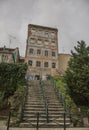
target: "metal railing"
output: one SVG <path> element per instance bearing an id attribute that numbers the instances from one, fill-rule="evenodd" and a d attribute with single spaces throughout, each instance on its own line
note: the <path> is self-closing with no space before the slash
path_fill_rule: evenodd
<path id="1" fill-rule="evenodd" d="M 11 111 L 9 111 L 9 113 L 7 123 L 7 130 L 9 130 L 10 122 L 11 115 Z"/>
<path id="2" fill-rule="evenodd" d="M 52 83 L 52 87 L 53 86 L 55 91 L 57 94 L 57 96 L 60 102 L 61 101 L 63 104 L 65 112 L 67 112 L 69 115 L 71 121 L 71 113 L 70 109 L 66 103 L 65 97 L 64 97 L 62 93 L 57 86 L 56 83 L 52 77 L 51 79 Z"/>
<path id="3" fill-rule="evenodd" d="M 57 128 L 64 128 L 62 129 L 67 130 L 69 128 L 77 128 L 75 129 L 83 128 L 83 129 L 84 130 L 84 128 L 88 128 L 89 128 L 88 115 L 86 114 L 87 115 L 80 114 L 82 113 L 78 114 L 80 113 L 72 114 L 72 120 L 71 124 L 68 120 L 68 115 L 67 117 L 68 113 L 64 112 L 65 113 L 59 113 L 62 115 L 63 119 L 63 123 L 61 126 L 59 121 L 58 120 L 57 122 L 55 118 L 52 122 L 58 123 L 56 124 L 58 125 Z M 41 115 L 39 113 L 38 111 L 35 115 L 35 117 L 37 120 L 36 119 L 36 124 L 35 125 L 31 125 L 29 121 L 29 127 L 33 127 L 37 129 L 37 130 L 41 127 L 42 127 L 40 124 L 40 119 Z M 12 122 L 10 122 L 12 117 L 14 114 L 14 113 L 10 111 L 8 116 L 7 125 L 7 130 L 9 130 L 10 127 L 17 127 L 10 124 Z M 43 128 L 46 128 L 47 123 L 44 123 L 43 126 Z M 54 126 L 49 127 L 51 128 Z"/>
<path id="4" fill-rule="evenodd" d="M 40 85 L 42 93 L 43 99 L 44 102 L 46 115 L 47 123 L 49 122 L 48 111 L 48 105 L 46 97 L 44 88 L 43 87 L 42 81 L 40 79 Z"/>
<path id="5" fill-rule="evenodd" d="M 24 92 L 23 96 L 24 94 L 22 103 L 21 107 L 20 118 L 20 123 L 22 121 L 23 117 L 24 108 L 27 96 L 28 88 L 26 85 L 24 88 Z"/>

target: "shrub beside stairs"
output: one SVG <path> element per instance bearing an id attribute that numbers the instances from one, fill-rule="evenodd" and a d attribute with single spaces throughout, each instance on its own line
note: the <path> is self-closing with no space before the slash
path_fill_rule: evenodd
<path id="1" fill-rule="evenodd" d="M 24 106 L 23 107 L 22 119 L 21 120 L 20 127 L 27 127 L 32 128 L 37 126 L 37 120 L 38 122 L 39 127 L 40 127 L 47 128 L 45 127 L 52 128 L 63 127 L 64 125 L 64 117 L 65 109 L 61 100 L 58 98 L 57 93 L 54 88 L 51 82 L 52 81 L 43 81 L 41 82 L 36 80 L 34 81 L 29 81 L 28 90 Z M 69 126 L 70 124 L 70 118 L 68 117 L 66 117 L 66 121 L 65 122 L 66 126 Z"/>

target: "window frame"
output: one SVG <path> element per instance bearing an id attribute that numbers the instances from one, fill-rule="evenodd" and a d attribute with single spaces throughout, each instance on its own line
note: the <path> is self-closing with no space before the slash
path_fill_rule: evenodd
<path id="1" fill-rule="evenodd" d="M 48 50 L 45 50 L 45 56 L 49 57 L 48 56 Z"/>
<path id="2" fill-rule="evenodd" d="M 37 55 L 40 55 L 41 54 L 41 50 L 39 49 L 37 49 Z"/>
<path id="3" fill-rule="evenodd" d="M 29 54 L 33 54 L 34 53 L 34 49 L 32 48 L 29 49 Z"/>
<path id="4" fill-rule="evenodd" d="M 48 62 L 44 62 L 44 67 L 49 67 L 49 63 Z"/>
<path id="5" fill-rule="evenodd" d="M 40 61 L 36 61 L 36 67 L 41 67 L 41 62 Z"/>
<path id="6" fill-rule="evenodd" d="M 52 57 L 56 57 L 56 52 L 54 51 L 52 51 Z"/>
<path id="7" fill-rule="evenodd" d="M 29 66 L 33 66 L 33 61 L 31 60 L 29 60 L 28 63 Z M 30 63 L 31 61 L 31 65 Z"/>
<path id="8" fill-rule="evenodd" d="M 56 68 L 56 63 L 54 62 L 52 62 L 52 68 Z"/>

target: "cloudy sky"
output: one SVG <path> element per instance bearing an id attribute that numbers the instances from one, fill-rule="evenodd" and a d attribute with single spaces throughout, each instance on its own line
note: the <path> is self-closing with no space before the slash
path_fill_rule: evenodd
<path id="1" fill-rule="evenodd" d="M 20 49 L 20 53 L 23 57 L 25 53 L 27 34 L 27 30 L 28 24 L 34 24 L 51 27 L 58 28 L 58 31 L 59 53 L 70 53 L 70 52 L 76 44 L 77 40 L 78 41 L 84 40 L 88 46 L 89 44 L 89 0 L 0 0 L 0 47 L 4 46 L 5 45 L 12 48 L 18 46 Z"/>

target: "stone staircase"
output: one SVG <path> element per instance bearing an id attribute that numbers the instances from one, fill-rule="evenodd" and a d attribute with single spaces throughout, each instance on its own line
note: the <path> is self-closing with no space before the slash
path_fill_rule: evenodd
<path id="1" fill-rule="evenodd" d="M 43 84 L 45 92 L 47 101 L 48 102 L 48 106 L 49 120 L 50 124 L 53 124 L 54 127 L 59 127 L 60 125 L 60 127 L 64 126 L 64 111 L 65 113 L 64 107 L 62 102 L 58 99 L 57 94 L 54 89 L 51 82 L 49 81 L 45 82 L 47 83 L 44 82 L 44 86 Z M 70 119 L 66 117 L 66 124 L 67 126 L 70 125 Z"/>
<path id="2" fill-rule="evenodd" d="M 50 81 L 44 81 L 42 82 L 41 86 L 39 82 L 40 81 L 35 80 L 37 81 L 31 81 L 29 82 L 27 98 L 25 104 L 24 108 L 22 121 L 20 125 L 20 127 L 36 127 L 37 123 L 37 114 L 39 111 L 39 127 L 45 127 L 43 128 L 50 127 L 50 128 L 57 127 L 62 127 L 64 124 L 64 120 L 63 116 L 64 112 L 64 108 L 62 102 L 60 101 L 59 100 L 55 91 Z M 45 101 L 44 100 L 48 101 L 47 102 L 48 110 L 48 121 L 47 118 L 45 105 Z M 66 125 L 70 125 L 70 120 L 67 116 L 66 121 Z M 41 87 L 42 84 L 42 86 L 45 93 L 45 99 L 43 98 L 43 93 Z"/>

